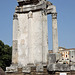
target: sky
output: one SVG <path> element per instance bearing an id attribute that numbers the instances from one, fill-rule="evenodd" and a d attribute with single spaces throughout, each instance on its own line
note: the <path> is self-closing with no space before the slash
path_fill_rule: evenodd
<path id="1" fill-rule="evenodd" d="M 59 46 L 67 48 L 75 48 L 75 0 L 48 0 L 54 4 L 52 5 L 55 5 L 57 10 L 58 16 L 57 15 L 58 27 L 58 42 Z M 0 41 L 1 39 L 4 43 L 9 45 L 12 46 L 12 33 L 13 19 L 13 15 L 15 11 L 15 7 L 19 4 L 17 4 L 17 0 L 1 0 L 0 3 Z M 48 15 L 48 38 L 49 50 L 53 49 L 52 48 L 52 19 L 51 15 Z"/>

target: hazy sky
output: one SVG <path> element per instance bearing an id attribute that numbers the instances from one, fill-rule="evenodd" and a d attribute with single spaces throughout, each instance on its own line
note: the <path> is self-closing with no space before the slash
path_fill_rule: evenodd
<path id="1" fill-rule="evenodd" d="M 50 1 L 55 5 L 57 10 L 58 16 L 58 36 L 59 46 L 62 46 L 66 48 L 75 48 L 75 0 L 48 0 Z M 13 16 L 15 9 L 15 8 L 17 4 L 17 0 L 1 0 L 0 3 L 0 40 L 1 40 L 6 44 L 10 45 L 11 47 L 12 43 L 12 26 Z M 52 24 L 51 15 L 48 15 L 48 28 L 49 34 L 48 32 L 49 38 L 48 36 L 49 40 L 49 49 L 52 49 Z"/>

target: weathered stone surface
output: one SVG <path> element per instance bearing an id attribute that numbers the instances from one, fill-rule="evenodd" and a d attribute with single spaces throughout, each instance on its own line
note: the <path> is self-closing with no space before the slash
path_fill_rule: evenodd
<path id="1" fill-rule="evenodd" d="M 36 71 L 39 72 L 43 72 L 43 65 L 41 63 L 37 63 L 39 64 L 36 66 Z"/>
<path id="2" fill-rule="evenodd" d="M 56 13 L 56 7 L 54 5 L 53 6 L 51 2 L 44 0 L 31 0 L 33 1 L 29 0 L 17 0 L 19 4 L 19 6 L 17 6 L 15 12 L 18 13 L 25 13 L 31 11 L 35 12 L 36 11 L 41 10 L 39 11 L 43 10 L 46 14 L 51 14 Z"/>
<path id="3" fill-rule="evenodd" d="M 28 63 L 35 64 L 38 62 L 40 63 L 41 62 L 45 63 L 46 64 L 47 64 L 47 60 L 48 46 L 48 39 L 47 24 L 47 15 L 43 14 L 45 13 L 42 14 L 42 11 L 38 11 L 33 13 L 33 12 L 30 11 L 29 13 L 25 13 L 21 14 L 17 13 L 19 14 L 16 14 L 18 18 L 17 20 L 15 17 L 14 21 L 13 30 L 14 28 L 13 33 L 14 33 L 13 36 L 13 51 L 12 58 L 12 62 L 16 64 L 17 63 L 18 65 L 22 65 L 22 67 L 27 65 Z M 15 34 L 16 31 L 16 36 Z"/>
<path id="4" fill-rule="evenodd" d="M 26 66 L 22 68 L 22 72 L 29 73 L 31 72 L 31 68 L 28 66 Z"/>
<path id="5" fill-rule="evenodd" d="M 59 53 L 49 53 L 48 56 L 48 64 L 58 63 L 59 62 L 61 58 L 61 54 Z"/>
<path id="6" fill-rule="evenodd" d="M 75 50 L 70 50 L 72 51 L 69 51 L 70 60 L 70 64 L 74 64 L 75 66 Z"/>
<path id="7" fill-rule="evenodd" d="M 19 26 L 18 21 L 18 15 L 15 13 L 13 16 L 13 41 L 12 54 L 12 63 L 17 64 L 18 62 L 18 39 L 17 41 L 18 33 L 18 24 Z"/>
<path id="8" fill-rule="evenodd" d="M 55 63 L 56 63 L 56 55 L 52 53 L 53 54 L 48 54 L 48 64 Z"/>
<path id="9" fill-rule="evenodd" d="M 46 11 L 48 15 L 49 14 L 58 13 L 56 11 L 56 7 L 53 5 L 49 4 Z"/>
<path id="10" fill-rule="evenodd" d="M 68 65 L 64 64 L 64 65 L 59 64 L 55 64 L 52 68 L 52 69 L 55 68 L 53 71 L 49 70 L 51 71 L 49 71 L 46 66 L 45 68 L 44 66 L 43 71 L 37 71 L 36 68 L 38 67 L 31 67 L 31 72 L 29 73 L 20 71 L 18 72 L 9 72 L 11 73 L 7 72 L 6 75 L 59 75 L 60 73 L 64 73 L 62 74 L 66 73 L 68 75 L 75 75 L 75 71 L 73 70 L 69 71 L 69 70 Z M 63 67 L 64 71 L 62 69 Z M 51 67 L 49 68 L 51 69 Z M 68 70 L 66 70 L 67 68 Z M 55 66 L 56 66 L 57 67 L 55 67 Z M 57 69 L 57 70 L 56 71 L 56 69 Z M 58 70 L 59 69 L 61 70 Z M 48 70 L 48 71 L 47 72 L 47 70 Z"/>
<path id="11" fill-rule="evenodd" d="M 15 13 L 13 16 L 13 40 L 17 40 L 18 28 L 19 23 L 18 22 L 18 15 Z"/>
<path id="12" fill-rule="evenodd" d="M 42 17 L 43 23 L 43 30 L 42 28 L 43 32 L 43 36 L 42 34 L 43 39 L 42 43 L 43 42 L 42 46 L 43 44 L 43 52 L 42 50 L 43 54 L 43 57 L 42 55 L 43 61 L 42 61 L 45 67 L 46 64 L 47 66 L 47 61 L 48 49 L 48 34 L 47 21 L 47 15 L 44 14 L 44 12 L 42 16 L 44 17 Z"/>
<path id="13" fill-rule="evenodd" d="M 12 63 L 17 64 L 18 62 L 18 41 L 17 40 L 13 40 L 13 46 L 12 50 L 13 48 L 12 55 Z"/>
<path id="14" fill-rule="evenodd" d="M 37 2 L 40 0 L 17 0 L 17 2 L 22 3 L 20 2 L 27 3 L 34 2 L 32 3 Z"/>
<path id="15" fill-rule="evenodd" d="M 42 15 L 40 10 L 39 12 L 37 12 L 33 13 L 33 18 L 29 18 L 29 62 L 32 63 L 42 62 L 42 53 L 43 55 L 42 50 L 42 43 L 43 45 L 42 38 L 43 40 L 42 33 L 43 35 L 42 31 L 43 27 L 42 26 Z M 36 21 L 36 19 L 37 19 L 37 20 Z"/>
<path id="16" fill-rule="evenodd" d="M 11 64 L 11 66 L 10 67 L 6 67 L 6 72 L 11 72 L 9 73 L 13 72 L 17 72 L 18 70 L 18 64 Z"/>
<path id="17" fill-rule="evenodd" d="M 16 7 L 15 12 L 18 13 L 25 13 L 30 11 L 34 11 L 32 12 L 36 11 L 46 9 L 46 3 L 44 2 L 42 2 L 37 5 L 25 5 L 18 7 Z"/>
<path id="18" fill-rule="evenodd" d="M 26 1 L 24 2 L 29 1 L 31 0 L 17 0 L 17 2 L 23 2 Z"/>
<path id="19" fill-rule="evenodd" d="M 69 68 L 73 71 L 75 71 L 75 65 L 73 65 Z"/>
<path id="20" fill-rule="evenodd" d="M 47 68 L 49 71 L 70 71 L 70 66 L 67 64 L 61 64 L 57 63 L 59 64 L 49 64 Z"/>
<path id="21" fill-rule="evenodd" d="M 59 53 L 51 53 L 49 54 L 48 55 L 48 62 L 47 69 L 50 71 L 61 71 L 61 72 L 65 71 L 69 71 L 73 70 L 74 72 L 75 68 L 75 64 L 74 63 L 72 64 L 73 63 L 69 64 L 62 64 L 64 63 L 60 62 L 61 58 L 61 54 Z"/>
<path id="22" fill-rule="evenodd" d="M 28 32 L 29 34 L 28 29 L 29 31 L 28 26 L 28 14 L 18 14 L 19 25 L 18 32 L 18 39 L 17 37 L 18 43 L 18 64 L 23 65 L 21 66 L 25 66 L 28 62 L 29 58 L 27 57 L 29 56 L 28 53 L 29 49 L 28 51 L 28 42 L 29 44 L 28 39 Z"/>
<path id="23" fill-rule="evenodd" d="M 53 44 L 53 53 L 57 53 L 58 51 L 58 38 L 57 25 L 57 14 L 55 13 L 53 14 L 52 15 L 52 32 Z"/>
<path id="24" fill-rule="evenodd" d="M 11 66 L 6 68 L 7 70 L 6 72 L 14 73 L 13 75 L 16 73 L 16 75 L 19 75 L 15 72 L 19 72 L 21 73 L 22 71 L 22 74 L 26 73 L 30 73 L 31 71 L 31 75 L 35 74 L 31 69 L 32 66 L 27 65 L 30 64 L 32 64 L 36 66 L 36 70 L 38 75 L 43 75 L 43 66 L 47 66 L 47 63 L 48 59 L 47 61 L 48 47 L 48 39 L 47 18 L 47 14 L 48 14 L 52 13 L 53 33 L 53 52 L 56 53 L 58 52 L 58 45 L 57 28 L 57 22 L 56 7 L 54 6 L 50 3 L 45 0 L 17 0 L 19 4 L 16 8 L 15 11 L 15 13 L 13 17 L 13 46 L 12 63 L 16 64 L 18 65 L 11 65 Z M 52 60 L 48 62 L 50 63 L 56 63 L 59 59 L 59 54 L 51 54 L 49 60 Z M 56 67 L 58 68 L 57 64 L 56 66 L 52 68 L 54 69 Z M 52 58 L 53 55 L 53 60 Z M 54 66 L 53 64 L 52 66 Z"/>

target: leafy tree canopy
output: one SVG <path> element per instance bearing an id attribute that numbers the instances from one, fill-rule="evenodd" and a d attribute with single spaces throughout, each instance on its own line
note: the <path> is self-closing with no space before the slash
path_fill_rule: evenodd
<path id="1" fill-rule="evenodd" d="M 6 67 L 9 66 L 10 66 L 11 62 L 12 49 L 13 48 L 8 45 L 5 45 L 0 39 L 0 67 L 4 70 L 6 70 Z"/>

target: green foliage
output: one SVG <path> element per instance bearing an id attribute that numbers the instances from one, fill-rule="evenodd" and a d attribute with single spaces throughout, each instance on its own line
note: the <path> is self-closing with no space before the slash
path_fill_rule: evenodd
<path id="1" fill-rule="evenodd" d="M 4 45 L 4 44 L 0 39 L 0 67 L 2 67 L 4 71 L 5 69 L 6 71 L 6 67 L 10 66 L 11 62 L 12 49 L 13 48 L 8 45 Z"/>

